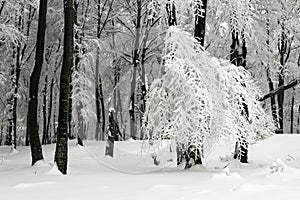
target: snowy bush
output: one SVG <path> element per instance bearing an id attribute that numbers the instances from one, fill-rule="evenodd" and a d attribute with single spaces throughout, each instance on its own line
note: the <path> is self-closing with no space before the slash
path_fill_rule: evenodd
<path id="1" fill-rule="evenodd" d="M 185 150 L 192 145 L 205 154 L 209 153 L 218 140 L 222 137 L 231 138 L 234 142 L 239 141 L 246 149 L 248 145 L 243 143 L 244 140 L 251 144 L 257 140 L 268 137 L 272 134 L 274 126 L 271 117 L 266 114 L 257 99 L 261 96 L 260 89 L 252 79 L 250 74 L 243 68 L 234 66 L 227 61 L 222 61 L 210 56 L 191 35 L 175 27 L 170 27 L 167 33 L 165 41 L 164 58 L 164 67 L 165 72 L 163 76 L 153 82 L 148 93 L 146 110 L 144 118 L 144 129 L 150 138 L 155 139 L 172 139 L 178 144 L 183 145 Z M 246 104 L 248 109 L 244 109 Z"/>

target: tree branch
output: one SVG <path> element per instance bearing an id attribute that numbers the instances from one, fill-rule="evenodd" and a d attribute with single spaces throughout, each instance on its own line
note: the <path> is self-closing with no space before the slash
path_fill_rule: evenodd
<path id="1" fill-rule="evenodd" d="M 259 101 L 263 101 L 269 98 L 274 96 L 280 92 L 284 91 L 296 86 L 300 81 L 300 78 L 296 79 L 294 79 L 287 84 L 288 85 L 284 85 L 280 87 L 279 87 L 276 89 L 265 95 L 261 98 L 260 97 Z"/>

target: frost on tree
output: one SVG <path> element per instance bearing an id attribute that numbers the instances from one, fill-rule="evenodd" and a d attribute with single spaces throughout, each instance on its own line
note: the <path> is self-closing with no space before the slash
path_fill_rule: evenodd
<path id="1" fill-rule="evenodd" d="M 156 140 L 165 139 L 170 139 L 175 141 L 178 146 L 183 146 L 183 154 L 191 153 L 189 149 L 193 149 L 193 154 L 199 154 L 203 157 L 209 153 L 220 138 L 225 137 L 231 139 L 233 142 L 245 139 L 251 144 L 260 139 L 268 137 L 272 134 L 274 128 L 271 117 L 266 114 L 257 99 L 261 96 L 260 89 L 251 78 L 251 76 L 244 68 L 234 66 L 228 61 L 223 61 L 212 57 L 201 47 L 200 43 L 189 34 L 176 27 L 170 27 L 167 33 L 165 41 L 164 58 L 164 74 L 160 79 L 156 79 L 151 86 L 147 98 L 147 104 L 144 119 L 144 128 L 149 138 Z M 249 109 L 248 117 L 245 116 L 242 105 L 243 101 L 247 104 Z M 247 148 L 249 147 L 241 142 L 238 144 Z"/>

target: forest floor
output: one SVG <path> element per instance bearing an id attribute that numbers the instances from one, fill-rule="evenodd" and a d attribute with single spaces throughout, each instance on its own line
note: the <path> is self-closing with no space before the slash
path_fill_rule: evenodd
<path id="1" fill-rule="evenodd" d="M 270 200 L 296 200 L 300 199 L 300 135 L 278 135 L 266 140 L 259 142 L 251 147 L 249 151 L 249 164 L 241 164 L 224 156 L 220 159 L 220 155 L 226 153 L 225 142 L 221 142 L 207 157 L 203 167 L 196 167 L 188 170 L 176 169 L 174 161 L 176 157 L 174 147 L 166 142 L 161 145 L 162 149 L 155 149 L 156 153 L 150 152 L 154 149 L 141 152 L 141 146 L 148 146 L 144 143 L 132 141 L 119 142 L 116 149 L 114 159 L 103 156 L 106 143 L 86 142 L 86 147 L 80 147 L 73 141 L 69 142 L 69 153 L 68 176 L 62 176 L 53 164 L 55 145 L 42 146 L 45 159 L 34 166 L 30 166 L 31 161 L 29 147 L 18 147 L 17 151 L 11 152 L 10 147 L 0 147 L 0 200 L 44 199 L 43 200 L 77 199 L 126 200 L 133 200 L 137 199 L 150 200 L 170 199 L 175 200 L 190 199 L 221 200 Z"/>

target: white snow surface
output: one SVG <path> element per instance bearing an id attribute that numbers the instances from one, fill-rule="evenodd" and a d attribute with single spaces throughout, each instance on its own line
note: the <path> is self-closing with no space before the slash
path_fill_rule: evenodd
<path id="1" fill-rule="evenodd" d="M 175 167 L 176 150 L 171 143 L 165 142 L 154 152 L 150 149 L 141 151 L 141 146 L 145 146 L 145 142 L 137 141 L 116 142 L 115 158 L 104 157 L 105 142 L 86 142 L 86 147 L 77 146 L 75 142 L 69 142 L 69 154 L 68 175 L 64 176 L 60 174 L 53 162 L 55 145 L 42 146 L 45 159 L 30 167 L 31 161 L 29 147 L 18 147 L 18 151 L 11 153 L 10 147 L 0 147 L 0 200 L 41 199 L 45 200 L 76 199 L 129 200 L 137 199 L 150 200 L 170 199 L 175 200 L 187 199 L 224 200 L 260 200 L 300 200 L 300 135 L 278 135 L 253 145 L 249 150 L 249 164 L 241 164 L 225 155 L 228 148 L 224 146 L 227 142 L 221 141 L 209 156 L 203 166 L 185 170 Z M 154 165 L 152 156 L 156 156 L 160 164 Z"/>

